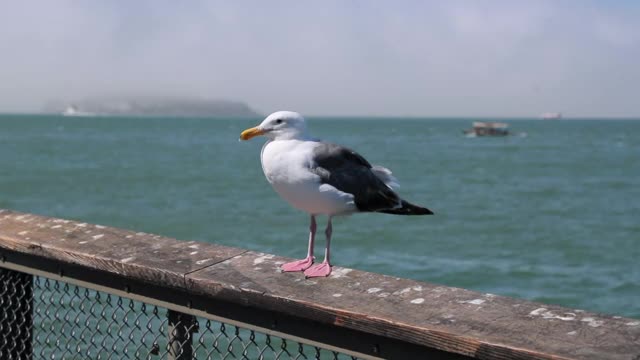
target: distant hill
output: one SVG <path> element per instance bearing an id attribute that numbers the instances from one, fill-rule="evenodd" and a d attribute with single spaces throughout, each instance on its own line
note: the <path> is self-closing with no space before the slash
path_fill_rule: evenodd
<path id="1" fill-rule="evenodd" d="M 111 97 L 107 98 L 93 98 L 74 101 L 66 103 L 60 102 L 51 102 L 45 106 L 44 111 L 50 113 L 63 113 L 69 115 L 128 115 L 151 116 L 182 116 L 205 117 L 251 117 L 260 115 L 243 102 L 234 101 L 179 97 Z"/>

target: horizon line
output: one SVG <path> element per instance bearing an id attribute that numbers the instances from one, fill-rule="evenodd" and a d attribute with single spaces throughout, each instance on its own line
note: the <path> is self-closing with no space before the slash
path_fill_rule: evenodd
<path id="1" fill-rule="evenodd" d="M 398 118 L 421 119 L 454 119 L 458 120 L 467 118 L 475 120 L 479 119 L 528 120 L 539 120 L 549 122 L 567 120 L 640 120 L 640 115 L 628 116 L 594 115 L 574 116 L 564 116 L 558 119 L 544 119 L 539 116 L 516 115 L 512 116 L 506 115 L 405 115 L 399 114 L 395 115 L 385 114 L 361 114 L 355 115 L 351 114 L 347 115 L 333 114 L 303 114 L 304 117 L 311 118 L 352 118 L 356 119 L 369 118 Z M 222 118 L 226 117 L 249 118 L 253 118 L 253 116 L 220 116 L 216 115 L 192 116 L 166 115 L 119 114 L 94 114 L 86 117 L 160 117 L 164 116 L 171 117 L 187 117 L 192 118 L 196 117 L 205 118 Z M 13 115 L 40 115 L 63 116 L 63 114 L 55 112 L 48 112 L 38 111 L 34 112 L 28 111 L 16 111 L 6 112 L 0 111 L 0 116 Z M 259 113 L 257 117 L 269 115 L 263 114 Z M 74 116 L 64 116 L 68 117 Z"/>

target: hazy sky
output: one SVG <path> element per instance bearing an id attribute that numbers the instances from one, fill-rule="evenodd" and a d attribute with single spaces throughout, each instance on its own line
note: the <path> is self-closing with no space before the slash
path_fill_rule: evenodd
<path id="1" fill-rule="evenodd" d="M 262 113 L 286 108 L 312 115 L 535 116 L 548 111 L 562 111 L 568 116 L 640 116 L 640 2 L 636 1 L 359 1 L 142 1 L 0 0 L 0 111 L 34 111 L 51 99 L 75 99 L 99 95 L 132 94 L 184 95 L 243 100 Z"/>

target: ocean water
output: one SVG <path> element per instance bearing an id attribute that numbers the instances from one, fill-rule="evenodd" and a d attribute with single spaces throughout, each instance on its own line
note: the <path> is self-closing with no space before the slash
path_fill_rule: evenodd
<path id="1" fill-rule="evenodd" d="M 470 126 L 471 119 L 335 118 L 309 118 L 309 127 L 314 135 L 354 148 L 371 162 L 391 168 L 401 184 L 399 193 L 410 201 L 430 207 L 437 215 L 425 217 L 408 217 L 378 214 L 359 214 L 334 220 L 333 261 L 337 265 L 594 311 L 640 318 L 640 121 L 622 120 L 508 120 L 514 132 L 526 132 L 526 136 L 495 138 L 466 138 L 461 131 Z M 0 207 L 166 235 L 181 239 L 211 242 L 301 258 L 306 252 L 309 217 L 285 204 L 269 186 L 261 172 L 259 157 L 262 139 L 238 143 L 238 134 L 261 119 L 118 118 L 98 117 L 89 118 L 34 115 L 0 115 Z M 323 238 L 319 237 L 317 252 L 322 255 Z M 322 231 L 326 220 L 321 217 L 319 227 Z"/>

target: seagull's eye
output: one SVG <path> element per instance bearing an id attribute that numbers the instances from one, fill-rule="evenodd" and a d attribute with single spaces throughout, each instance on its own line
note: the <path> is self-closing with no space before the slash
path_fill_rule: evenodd
<path id="1" fill-rule="evenodd" d="M 278 119 L 274 122 L 277 124 L 280 124 L 284 121 L 282 119 Z"/>

